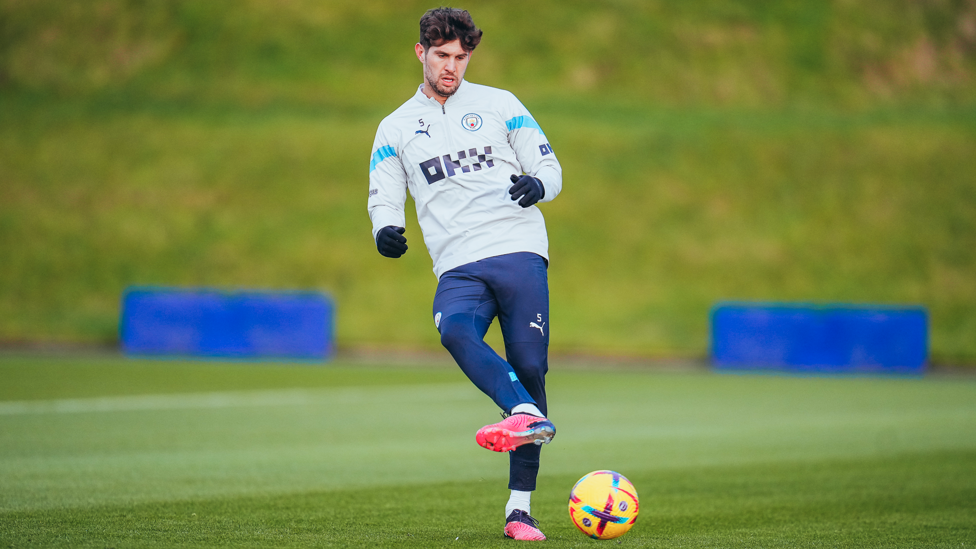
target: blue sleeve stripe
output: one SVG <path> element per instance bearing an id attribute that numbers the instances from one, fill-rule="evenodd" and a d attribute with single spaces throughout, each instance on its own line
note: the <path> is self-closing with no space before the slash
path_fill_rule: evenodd
<path id="1" fill-rule="evenodd" d="M 378 164 L 387 158 L 397 156 L 395 150 L 391 146 L 387 145 L 376 150 L 373 154 L 370 163 L 369 171 L 370 173 L 375 169 Z"/>
<path id="2" fill-rule="evenodd" d="M 536 121 L 531 116 L 517 116 L 506 121 L 507 130 L 510 132 L 516 129 L 525 127 L 526 128 L 532 128 L 537 129 L 540 135 L 544 135 L 544 133 Z"/>

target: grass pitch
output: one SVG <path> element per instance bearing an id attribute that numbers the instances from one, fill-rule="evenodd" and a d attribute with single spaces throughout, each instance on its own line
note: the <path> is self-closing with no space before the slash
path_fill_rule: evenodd
<path id="1" fill-rule="evenodd" d="M 494 406 L 453 367 L 402 367 L 341 363 L 318 366 L 22 357 L 5 356 L 0 365 L 0 547 L 134 547 L 511 546 L 501 534 L 508 459 L 477 447 L 474 430 L 496 418 Z M 598 543 L 577 532 L 568 519 L 565 500 L 574 481 L 591 470 L 609 468 L 629 476 L 641 496 L 640 519 L 620 545 L 666 547 L 973 547 L 976 535 L 976 379 L 810 378 L 596 369 L 564 371 L 555 359 L 550 377 L 551 416 L 560 431 L 547 448 L 533 508 L 553 546 L 580 547 Z"/>

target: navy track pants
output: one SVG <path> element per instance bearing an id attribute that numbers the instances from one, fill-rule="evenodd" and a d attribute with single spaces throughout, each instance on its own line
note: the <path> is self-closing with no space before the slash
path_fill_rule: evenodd
<path id="1" fill-rule="evenodd" d="M 545 376 L 548 370 L 549 310 L 547 267 L 545 259 L 535 253 L 521 252 L 488 258 L 451 269 L 440 277 L 433 305 L 434 321 L 441 335 L 441 341 L 470 380 L 505 412 L 522 403 L 533 403 L 547 415 Z M 534 490 L 539 467 L 540 446 L 526 445 L 510 452 L 510 489 L 529 491 Z M 503 359 L 483 340 L 491 323 L 497 315 L 504 340 L 507 360 Z"/>

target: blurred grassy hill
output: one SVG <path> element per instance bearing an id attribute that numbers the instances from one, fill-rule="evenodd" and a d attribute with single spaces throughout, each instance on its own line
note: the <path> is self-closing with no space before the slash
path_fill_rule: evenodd
<path id="1" fill-rule="evenodd" d="M 486 34 L 468 69 L 468 80 L 513 90 L 540 121 L 564 167 L 564 194 L 543 208 L 551 235 L 552 351 L 695 356 L 706 354 L 708 308 L 721 299 L 918 303 L 930 307 L 933 360 L 976 364 L 976 0 L 607 1 L 473 1 L 465 4 Z M 129 284 L 325 289 L 339 302 L 339 345 L 399 348 L 438 348 L 429 308 L 436 282 L 414 218 L 407 218 L 411 252 L 396 262 L 375 252 L 365 208 L 369 151 L 377 123 L 412 94 L 422 75 L 413 54 L 418 19 L 429 4 L 371 0 L 52 1 L 0 0 L 0 340 L 114 341 L 121 292 Z"/>

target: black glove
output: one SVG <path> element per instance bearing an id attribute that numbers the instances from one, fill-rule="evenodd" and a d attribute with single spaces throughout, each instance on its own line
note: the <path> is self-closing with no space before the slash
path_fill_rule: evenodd
<path id="1" fill-rule="evenodd" d="M 518 176 L 514 174 L 509 177 L 514 185 L 509 190 L 513 201 L 518 200 L 521 207 L 526 208 L 536 203 L 543 198 L 545 194 L 545 190 L 540 180 L 528 175 Z"/>
<path id="2" fill-rule="evenodd" d="M 406 243 L 407 239 L 401 235 L 406 231 L 404 227 L 386 226 L 380 230 L 377 234 L 376 242 L 379 253 L 384 256 L 392 258 L 399 258 L 407 251 L 408 247 Z"/>

